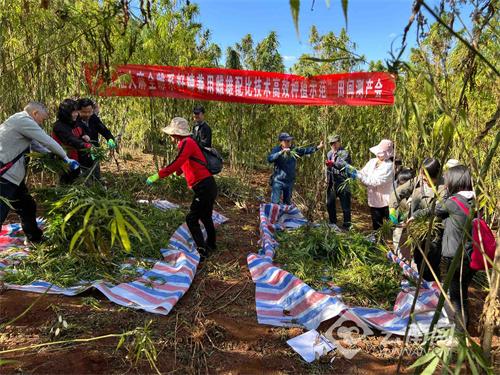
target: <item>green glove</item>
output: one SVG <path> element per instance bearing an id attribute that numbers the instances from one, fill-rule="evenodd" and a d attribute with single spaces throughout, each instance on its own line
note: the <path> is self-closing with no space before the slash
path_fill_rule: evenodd
<path id="1" fill-rule="evenodd" d="M 394 208 L 390 208 L 389 213 L 389 217 L 390 221 L 394 224 L 398 224 L 399 220 L 398 219 L 398 215 L 399 217 L 397 210 Z"/>
<path id="2" fill-rule="evenodd" d="M 107 144 L 110 150 L 111 149 L 116 149 L 117 145 L 115 141 L 113 139 L 109 139 L 107 142 Z"/>
<path id="3" fill-rule="evenodd" d="M 158 173 L 155 174 L 150 176 L 149 176 L 146 181 L 146 184 L 151 186 L 154 182 L 156 182 L 160 177 Z"/>

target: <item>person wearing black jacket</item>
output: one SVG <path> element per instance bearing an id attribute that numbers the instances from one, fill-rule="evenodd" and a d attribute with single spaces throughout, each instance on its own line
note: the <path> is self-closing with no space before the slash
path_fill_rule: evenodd
<path id="1" fill-rule="evenodd" d="M 348 178 L 347 173 L 343 168 L 339 169 L 334 167 L 335 163 L 342 161 L 346 162 L 348 164 L 352 164 L 351 157 L 348 151 L 341 146 L 341 140 L 339 135 L 335 135 L 328 138 L 331 149 L 327 154 L 326 167 L 327 165 L 327 208 L 330 224 L 337 224 L 336 205 L 336 198 L 339 198 L 343 214 L 343 229 L 349 230 L 351 226 L 351 193 L 349 185 L 346 182 Z"/>
<path id="2" fill-rule="evenodd" d="M 203 106 L 199 105 L 193 109 L 193 116 L 195 123 L 193 130 L 193 137 L 197 142 L 197 143 L 203 147 L 212 148 L 212 133 L 211 129 L 204 119 L 204 115 L 205 111 Z"/>
<path id="3" fill-rule="evenodd" d="M 99 135 L 102 135 L 106 139 L 108 147 L 111 149 L 115 149 L 117 145 L 114 137 L 110 130 L 105 126 L 97 114 L 94 113 L 94 102 L 88 98 L 83 98 L 78 100 L 77 107 L 79 114 L 78 121 L 79 125 L 83 127 L 90 138 L 90 143 L 96 147 L 100 147 L 99 140 Z M 93 177 L 98 180 L 100 179 L 100 167 L 99 162 L 97 159 L 94 163 L 96 164 L 93 170 Z"/>
<path id="4" fill-rule="evenodd" d="M 115 138 L 111 132 L 101 120 L 98 115 L 94 113 L 94 108 L 95 104 L 91 99 L 87 98 L 83 98 L 78 100 L 77 108 L 79 113 L 79 120 L 85 125 L 87 133 L 90 137 L 91 142 L 94 146 L 99 147 L 99 135 L 101 135 L 106 139 L 107 143 L 110 148 L 116 148 L 116 143 Z"/>
<path id="5" fill-rule="evenodd" d="M 82 168 L 91 168 L 93 163 L 90 153 L 91 146 L 90 137 L 83 127 L 77 123 L 78 114 L 76 101 L 71 99 L 65 99 L 59 106 L 57 116 L 57 121 L 54 123 L 52 137 L 67 150 L 69 157 L 79 162 Z M 61 184 L 70 184 L 80 175 L 80 169 L 66 172 L 61 175 L 60 180 Z"/>

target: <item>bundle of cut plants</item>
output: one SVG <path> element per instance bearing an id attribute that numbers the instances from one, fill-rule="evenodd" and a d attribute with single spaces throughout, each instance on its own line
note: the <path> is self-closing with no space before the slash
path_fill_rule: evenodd
<path id="1" fill-rule="evenodd" d="M 393 306 L 396 296 L 400 289 L 400 273 L 396 265 L 387 260 L 386 256 L 387 250 L 384 246 L 370 242 L 363 234 L 352 231 L 345 233 L 339 233 L 326 224 L 318 226 L 304 226 L 295 230 L 281 232 L 277 234 L 279 245 L 275 259 L 282 267 L 315 289 L 319 290 L 332 284 L 342 288 L 342 297 L 346 303 L 358 306 L 388 308 Z"/>
<path id="2" fill-rule="evenodd" d="M 410 247 L 415 248 L 425 242 L 428 236 L 432 240 L 439 238 L 442 234 L 443 229 L 443 225 L 440 220 L 436 219 L 431 222 L 429 218 L 421 217 L 411 221 L 406 227 L 406 232 L 407 240 L 405 241 L 405 245 Z"/>
<path id="3" fill-rule="evenodd" d="M 63 187 L 46 189 L 38 192 L 38 198 L 52 203 L 46 205 L 45 241 L 31 249 L 30 253 L 16 265 L 6 270 L 4 278 L 5 282 L 16 284 L 28 284 L 37 280 L 43 280 L 62 287 L 72 286 L 79 283 L 105 279 L 112 282 L 122 282 L 129 281 L 137 276 L 137 269 L 149 267 L 151 262 L 142 259 L 161 259 L 160 248 L 166 246 L 171 235 L 183 220 L 179 210 L 161 211 L 153 207 L 145 205 L 138 205 L 115 190 L 105 190 L 98 186 L 90 187 L 76 186 L 68 188 Z"/>

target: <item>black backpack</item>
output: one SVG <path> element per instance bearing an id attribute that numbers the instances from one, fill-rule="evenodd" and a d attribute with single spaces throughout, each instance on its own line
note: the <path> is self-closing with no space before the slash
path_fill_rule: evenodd
<path id="1" fill-rule="evenodd" d="M 220 173 L 223 167 L 223 159 L 218 151 L 214 148 L 204 147 L 201 145 L 193 138 L 200 148 L 207 162 L 205 162 L 197 158 L 193 157 L 189 158 L 206 167 L 212 175 Z"/>

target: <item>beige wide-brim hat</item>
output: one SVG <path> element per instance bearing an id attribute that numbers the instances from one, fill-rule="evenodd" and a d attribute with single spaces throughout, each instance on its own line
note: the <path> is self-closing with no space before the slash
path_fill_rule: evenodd
<path id="1" fill-rule="evenodd" d="M 189 129 L 189 125 L 187 120 L 181 117 L 174 117 L 168 126 L 162 129 L 162 131 L 169 135 L 187 136 L 191 135 L 191 131 Z"/>

